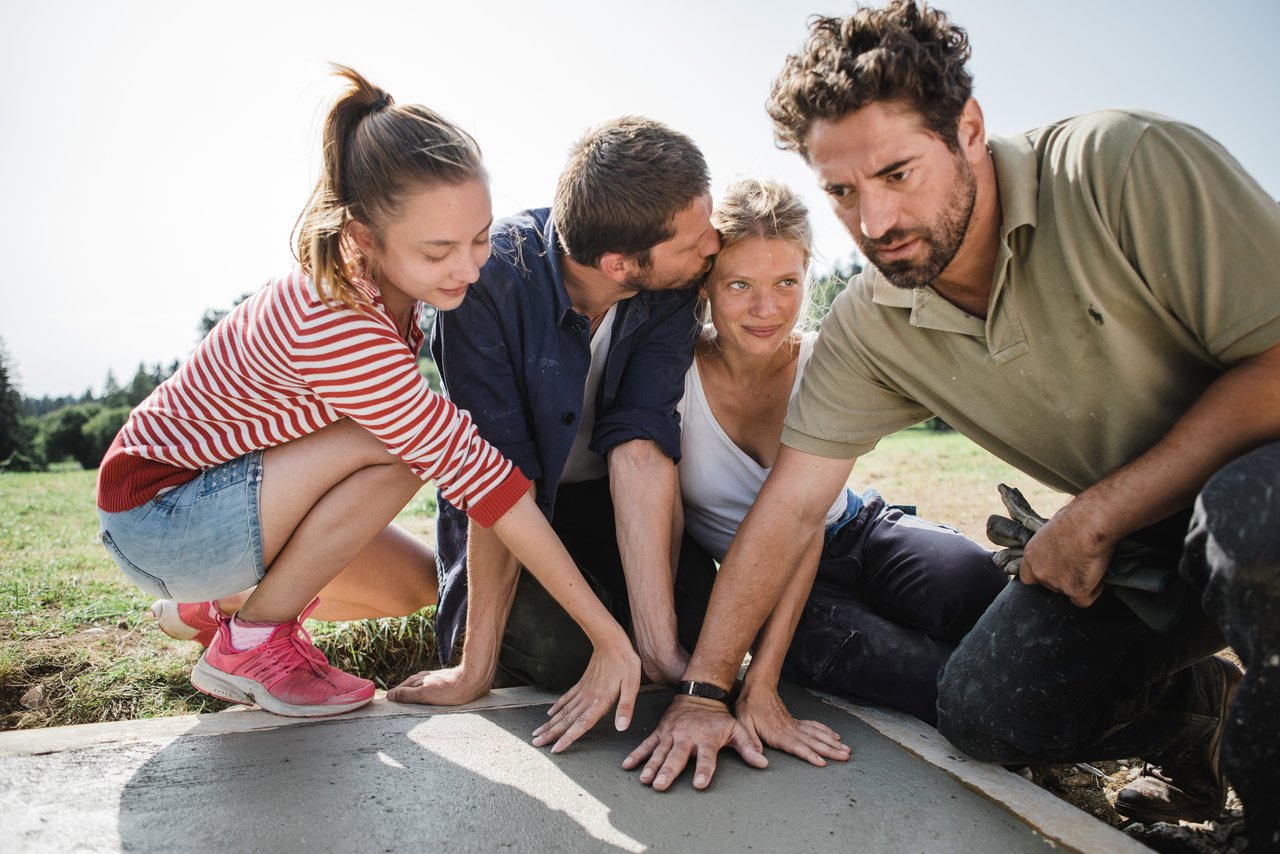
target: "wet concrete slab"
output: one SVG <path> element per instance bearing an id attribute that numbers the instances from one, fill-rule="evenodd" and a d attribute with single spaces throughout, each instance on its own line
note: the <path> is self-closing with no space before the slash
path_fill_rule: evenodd
<path id="1" fill-rule="evenodd" d="M 0 734 L 0 851 L 395 851 L 437 848 L 450 851 L 646 851 L 913 851 L 917 852 L 1146 851 L 1130 839 L 1001 768 L 965 761 L 931 728 L 895 713 L 861 708 L 792 688 L 785 695 L 796 717 L 822 720 L 855 747 L 851 761 L 818 768 L 772 750 L 768 769 L 753 770 L 726 751 L 710 790 L 693 792 L 687 772 L 667 794 L 654 792 L 619 767 L 623 757 L 653 728 L 670 698 L 669 691 L 642 694 L 631 731 L 620 734 L 602 725 L 558 757 L 528 744 L 553 697 L 530 689 L 504 689 L 464 709 L 436 709 L 377 702 L 360 713 L 322 721 L 292 722 L 255 711 Z"/>

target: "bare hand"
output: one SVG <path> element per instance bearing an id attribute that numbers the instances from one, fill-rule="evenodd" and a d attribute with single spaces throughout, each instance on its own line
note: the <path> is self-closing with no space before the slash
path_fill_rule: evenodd
<path id="1" fill-rule="evenodd" d="M 1067 597 L 1078 607 L 1088 607 L 1096 601 L 1104 589 L 1103 580 L 1112 556 L 1115 544 L 1100 534 L 1101 526 L 1090 521 L 1088 507 L 1077 498 L 1063 508 L 1028 541 L 1018 575 L 1024 584 L 1040 584 Z"/>
<path id="2" fill-rule="evenodd" d="M 560 698 L 548 711 L 549 720 L 534 731 L 533 745 L 541 747 L 554 740 L 553 753 L 560 753 L 596 724 L 616 702 L 615 729 L 625 731 L 631 722 L 640 680 L 640 660 L 625 635 L 619 631 L 620 641 L 607 647 L 597 647 L 581 680 Z"/>
<path id="3" fill-rule="evenodd" d="M 748 733 L 756 740 L 805 760 L 816 766 L 826 766 L 826 760 L 848 761 L 852 749 L 841 742 L 839 734 L 820 722 L 808 720 L 798 721 L 789 713 L 775 689 L 760 689 L 750 690 L 744 689 L 735 706 L 737 719 Z"/>
<path id="4" fill-rule="evenodd" d="M 738 722 L 720 702 L 682 696 L 676 698 L 664 714 L 655 731 L 624 759 L 622 767 L 630 771 L 645 761 L 639 780 L 659 791 L 667 790 L 684 769 L 692 756 L 696 761 L 693 785 L 696 789 L 706 789 L 714 775 L 718 752 L 727 745 L 732 746 L 747 764 L 757 768 L 767 767 L 768 762 L 763 753 L 761 743 Z"/>
<path id="5" fill-rule="evenodd" d="M 490 690 L 492 679 L 479 678 L 462 666 L 421 672 L 409 677 L 386 694 L 390 702 L 450 706 L 465 704 L 482 696 Z"/>

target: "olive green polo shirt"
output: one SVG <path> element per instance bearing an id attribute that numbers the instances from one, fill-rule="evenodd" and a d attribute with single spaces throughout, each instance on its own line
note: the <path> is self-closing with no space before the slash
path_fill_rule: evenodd
<path id="1" fill-rule="evenodd" d="M 787 416 L 783 443 L 816 455 L 849 459 L 870 451 L 881 437 L 936 414 L 993 454 L 1051 487 L 1075 494 L 1155 445 L 1213 381 L 1234 364 L 1280 341 L 1280 208 L 1215 141 L 1196 129 L 1147 112 L 1106 111 L 1071 119 L 1023 135 L 991 139 L 1002 216 L 999 251 L 987 319 L 975 318 L 947 302 L 931 289 L 899 290 L 870 266 L 837 298 L 823 323 L 815 352 Z"/>

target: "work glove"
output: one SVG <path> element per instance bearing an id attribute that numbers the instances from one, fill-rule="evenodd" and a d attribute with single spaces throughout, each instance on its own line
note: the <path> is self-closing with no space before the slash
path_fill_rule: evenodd
<path id="1" fill-rule="evenodd" d="M 1115 549 L 1103 582 L 1114 587 L 1117 596 L 1147 624 L 1158 631 L 1165 631 L 1180 616 L 1187 603 L 1188 588 L 1178 575 L 1176 564 L 1167 556 L 1151 548 L 1129 540 L 1122 540 Z M 994 543 L 1005 548 L 993 554 L 993 561 L 1009 576 L 1016 577 L 1019 573 L 1026 543 L 1049 521 L 1036 513 L 1019 490 L 1002 483 L 997 486 L 1010 517 L 991 515 L 987 523 L 987 536 Z"/>

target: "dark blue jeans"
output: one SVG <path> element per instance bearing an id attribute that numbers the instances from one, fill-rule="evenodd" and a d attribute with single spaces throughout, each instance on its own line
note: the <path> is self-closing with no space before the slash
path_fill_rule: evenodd
<path id="1" fill-rule="evenodd" d="M 522 570 L 504 635 L 499 662 L 498 685 L 529 684 L 555 691 L 565 691 L 580 679 L 594 650 L 584 632 L 527 570 Z M 631 630 L 631 612 L 617 539 L 613 504 L 607 478 L 591 482 L 560 485 L 552 526 L 594 592 L 624 629 Z M 690 652 L 695 648 L 715 578 L 715 565 L 710 555 L 686 535 L 682 543 L 675 584 L 675 603 L 679 641 Z"/>
<path id="2" fill-rule="evenodd" d="M 937 673 L 962 638 L 1006 584 L 1005 574 L 992 563 L 991 552 L 955 531 L 888 508 L 879 496 L 869 492 L 865 504 L 850 521 L 827 535 L 816 578 L 787 655 L 784 672 L 787 678 L 862 702 L 899 708 L 931 724 L 936 723 Z"/>
<path id="3" fill-rule="evenodd" d="M 1224 729 L 1222 761 L 1225 772 L 1244 802 L 1251 850 L 1280 851 L 1280 605 L 1280 442 L 1238 458 L 1213 477 L 1198 496 L 1188 527 L 1183 514 L 1179 535 L 1162 537 L 1182 552 L 1178 570 L 1199 599 L 1167 633 L 1156 633 L 1139 620 L 1109 591 L 1088 609 L 1076 608 L 1064 597 L 1037 586 L 1010 584 L 960 645 L 939 677 L 938 729 L 957 747 L 975 758 L 1006 763 L 1037 761 L 1070 762 L 1138 756 L 1156 763 L 1204 749 L 1218 726 L 1224 676 L 1209 657 L 1229 642 L 1248 668 Z M 1176 522 L 1145 531 L 1152 546 Z"/>

